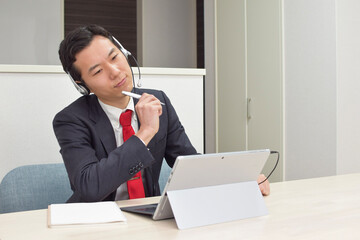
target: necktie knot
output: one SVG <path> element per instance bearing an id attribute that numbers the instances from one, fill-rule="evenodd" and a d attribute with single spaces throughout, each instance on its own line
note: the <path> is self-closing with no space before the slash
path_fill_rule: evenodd
<path id="1" fill-rule="evenodd" d="M 127 110 L 120 115 L 120 120 L 119 118 L 121 126 L 131 126 L 132 110 Z"/>

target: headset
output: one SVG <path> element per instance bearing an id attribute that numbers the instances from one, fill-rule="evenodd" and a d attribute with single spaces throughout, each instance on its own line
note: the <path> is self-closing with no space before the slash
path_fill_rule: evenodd
<path id="1" fill-rule="evenodd" d="M 121 44 L 115 37 L 111 36 L 111 37 L 116 44 L 118 48 L 123 54 L 126 58 L 131 70 L 133 83 L 133 87 L 135 88 L 135 84 L 133 71 L 129 62 L 129 61 L 128 57 L 131 56 L 136 64 L 137 68 L 138 68 L 139 76 L 137 84 L 137 87 L 142 87 L 141 78 L 140 68 L 136 59 L 129 51 L 124 48 Z M 83 95 L 88 95 L 90 94 L 90 90 L 88 89 L 84 83 L 78 83 L 74 80 L 69 71 L 66 71 L 67 74 L 77 90 L 79 92 Z"/>

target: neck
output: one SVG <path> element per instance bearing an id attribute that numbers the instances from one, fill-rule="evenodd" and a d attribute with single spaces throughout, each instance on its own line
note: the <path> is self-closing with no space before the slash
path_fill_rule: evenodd
<path id="1" fill-rule="evenodd" d="M 107 99 L 103 99 L 99 98 L 102 102 L 108 105 L 122 109 L 125 109 L 127 106 L 130 100 L 130 98 L 129 96 L 125 96 L 120 99 L 111 100 Z"/>

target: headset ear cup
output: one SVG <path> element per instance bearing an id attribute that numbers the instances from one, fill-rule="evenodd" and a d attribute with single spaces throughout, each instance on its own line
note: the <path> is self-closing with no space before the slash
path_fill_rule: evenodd
<path id="1" fill-rule="evenodd" d="M 83 95 L 89 95 L 90 93 L 89 89 L 85 86 L 81 84 L 76 83 L 76 82 L 69 73 L 67 73 L 71 81 L 77 90 L 79 92 Z"/>
<path id="2" fill-rule="evenodd" d="M 84 86 L 80 84 L 78 84 L 79 90 L 78 91 L 83 95 L 89 95 L 90 93 L 87 87 Z"/>

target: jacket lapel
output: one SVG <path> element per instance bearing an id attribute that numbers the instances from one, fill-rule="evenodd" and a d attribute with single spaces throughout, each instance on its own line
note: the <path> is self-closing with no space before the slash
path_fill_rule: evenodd
<path id="1" fill-rule="evenodd" d="M 101 107 L 96 96 L 95 95 L 91 98 L 90 105 L 90 110 L 89 117 L 94 123 L 95 129 L 101 141 L 103 146 L 108 154 L 116 148 L 116 142 L 113 129 L 111 125 L 110 121 Z"/>

